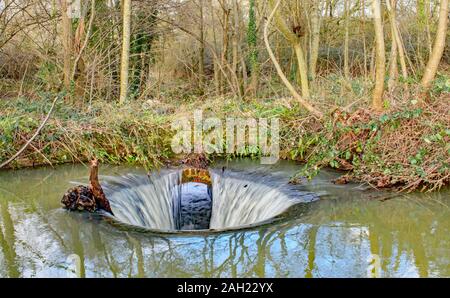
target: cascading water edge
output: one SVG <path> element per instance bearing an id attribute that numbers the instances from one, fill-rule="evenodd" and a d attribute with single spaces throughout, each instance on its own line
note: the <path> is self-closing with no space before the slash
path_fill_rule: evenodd
<path id="1" fill-rule="evenodd" d="M 181 180 L 180 173 L 177 171 L 147 175 L 141 175 L 131 174 L 116 177 L 110 176 L 102 177 L 105 181 L 102 186 L 106 195 L 109 199 L 114 214 L 113 218 L 122 223 L 159 230 L 167 231 L 176 230 L 179 225 L 179 220 L 178 216 L 180 208 Z"/>
<path id="2" fill-rule="evenodd" d="M 266 172 L 214 171 L 214 169 L 211 173 L 213 196 L 213 203 L 210 229 L 220 229 L 235 228 L 260 223 L 273 218 L 281 214 L 294 205 L 301 203 L 308 203 L 318 198 L 312 193 L 300 190 L 295 186 L 290 184 L 286 181 L 281 180 L 277 177 Z"/>
<path id="3" fill-rule="evenodd" d="M 123 225 L 160 233 L 214 233 L 239 229 L 246 229 L 269 223 L 277 219 L 292 207 L 302 203 L 308 203 L 318 199 L 317 195 L 288 183 L 288 181 L 268 172 L 248 172 L 236 170 L 210 169 L 207 174 L 211 177 L 209 182 L 185 181 L 182 169 L 174 169 L 143 175 L 131 174 L 113 177 L 109 176 L 102 177 L 102 186 L 106 195 L 110 201 L 114 216 L 109 216 L 112 220 Z"/>

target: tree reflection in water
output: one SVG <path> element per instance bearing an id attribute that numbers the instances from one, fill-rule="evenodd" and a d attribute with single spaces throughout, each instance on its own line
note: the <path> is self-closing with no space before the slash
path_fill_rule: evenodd
<path id="1" fill-rule="evenodd" d="M 287 220 L 273 225 L 248 230 L 206 235 L 176 236 L 165 236 L 120 229 L 87 214 L 69 213 L 59 208 L 59 197 L 67 187 L 67 182 L 81 173 L 82 169 L 63 174 L 58 178 L 42 181 L 42 170 L 20 176 L 0 177 L 0 277 L 31 276 L 68 276 L 71 270 L 67 257 L 76 253 L 81 259 L 81 276 L 92 277 L 312 277 L 324 277 L 367 276 L 368 256 L 380 255 L 380 276 L 450 276 L 450 215 L 448 190 L 432 194 L 413 194 L 385 201 L 365 198 L 366 193 L 345 187 L 337 187 L 323 181 L 315 181 L 315 187 L 330 194 L 318 202 L 312 203 Z"/>

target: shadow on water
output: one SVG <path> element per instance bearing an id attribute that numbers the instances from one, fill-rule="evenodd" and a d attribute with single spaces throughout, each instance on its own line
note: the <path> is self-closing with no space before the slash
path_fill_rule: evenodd
<path id="1" fill-rule="evenodd" d="M 387 200 L 376 199 L 380 194 L 356 185 L 336 186 L 329 182 L 336 174 L 325 170 L 312 182 L 302 186 L 305 190 L 320 193 L 321 200 L 293 207 L 282 220 L 261 226 L 215 234 L 199 234 L 186 236 L 143 233 L 129 229 L 119 229 L 97 215 L 65 212 L 61 208 L 59 202 L 62 195 L 70 186 L 70 181 L 86 181 L 87 169 L 82 166 L 61 166 L 55 170 L 47 168 L 0 172 L 0 277 L 26 276 L 137 277 L 244 277 L 364 277 L 369 275 L 369 262 L 379 257 L 379 264 L 375 261 L 377 276 L 415 277 L 420 276 L 450 276 L 450 202 L 448 190 L 430 194 L 415 194 L 403 195 Z M 292 163 L 282 163 L 270 168 L 271 174 L 288 179 L 298 167 Z M 104 166 L 101 171 L 106 175 L 119 175 L 127 173 L 144 173 L 140 169 Z M 247 162 L 236 162 L 227 166 L 237 169 L 258 169 L 259 165 Z"/>

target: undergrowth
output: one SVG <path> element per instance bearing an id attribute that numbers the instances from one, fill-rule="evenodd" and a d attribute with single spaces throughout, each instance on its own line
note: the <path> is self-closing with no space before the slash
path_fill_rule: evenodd
<path id="1" fill-rule="evenodd" d="M 391 104 L 389 112 L 377 115 L 364 108 L 370 100 L 365 93 L 364 82 L 356 81 L 348 83 L 348 89 L 338 91 L 344 99 L 316 101 L 328 112 L 323 120 L 318 120 L 310 116 L 292 100 L 273 93 L 265 99 L 250 99 L 241 101 L 228 97 L 199 97 L 193 94 L 173 94 L 169 97 L 145 100 L 134 100 L 123 106 L 97 99 L 90 105 L 75 103 L 71 101 L 59 101 L 51 118 L 41 133 L 18 159 L 9 164 L 10 168 L 84 162 L 96 156 L 101 162 L 116 164 L 125 163 L 142 165 L 148 169 L 158 167 L 178 158 L 171 150 L 171 141 L 174 133 L 171 129 L 172 120 L 182 116 L 192 117 L 193 110 L 201 109 L 205 117 L 274 118 L 280 118 L 280 158 L 301 162 L 298 174 L 292 181 L 300 182 L 300 177 L 312 178 L 324 167 L 330 167 L 346 171 L 336 183 L 346 183 L 353 180 L 368 183 L 377 188 L 395 187 L 402 190 L 434 190 L 449 184 L 450 175 L 450 118 L 448 106 L 450 102 L 448 77 L 439 78 L 433 87 L 431 99 L 426 107 L 419 107 L 414 100 L 397 100 Z M 14 154 L 33 134 L 51 105 L 51 94 L 41 94 L 40 99 L 19 98 L 0 101 L 0 163 Z M 210 158 L 260 157 L 261 153 L 258 147 L 248 147 L 233 155 L 215 155 Z M 329 78 L 330 85 L 322 87 L 328 92 L 339 85 Z M 340 109 L 353 101 L 357 103 L 349 109 Z"/>

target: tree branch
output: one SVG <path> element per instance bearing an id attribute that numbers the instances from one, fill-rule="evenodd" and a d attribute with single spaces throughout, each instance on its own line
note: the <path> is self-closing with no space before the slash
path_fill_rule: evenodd
<path id="1" fill-rule="evenodd" d="M 35 133 L 26 143 L 19 151 L 6 161 L 1 164 L 0 167 L 1 168 L 5 167 L 7 165 L 18 157 L 33 141 L 39 134 L 49 119 L 52 112 L 59 97 L 57 96 L 54 100 L 50 109 L 47 115 L 38 128 Z"/>

